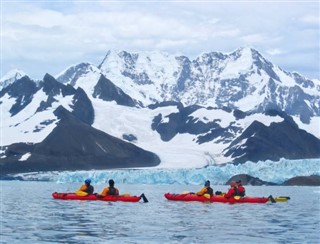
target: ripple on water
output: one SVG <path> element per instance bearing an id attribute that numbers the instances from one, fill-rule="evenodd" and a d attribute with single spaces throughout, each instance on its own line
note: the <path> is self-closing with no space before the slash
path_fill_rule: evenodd
<path id="1" fill-rule="evenodd" d="M 181 192 L 190 187 L 190 191 L 196 191 L 198 186 L 190 186 L 172 185 L 166 186 L 144 185 L 120 185 L 119 188 L 124 191 L 139 195 L 144 192 L 149 200 L 148 204 L 140 203 L 72 201 L 53 200 L 50 194 L 54 191 L 64 191 L 64 189 L 77 189 L 78 185 L 74 184 L 64 185 L 47 182 L 2 182 L 2 198 L 1 217 L 1 243 L 128 243 L 270 243 L 319 243 L 320 238 L 319 233 L 320 206 L 319 201 L 320 192 L 318 188 L 306 187 L 248 187 L 246 191 L 253 195 L 259 196 L 274 195 L 288 195 L 292 197 L 288 203 L 264 204 L 224 204 L 220 203 L 178 202 L 167 201 L 162 195 L 166 192 Z M 102 190 L 103 186 L 97 186 L 98 191 Z M 221 189 L 225 186 L 218 186 L 214 188 Z"/>

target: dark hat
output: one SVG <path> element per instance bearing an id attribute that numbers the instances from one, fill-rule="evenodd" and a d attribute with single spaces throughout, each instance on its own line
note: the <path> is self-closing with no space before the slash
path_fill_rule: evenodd
<path id="1" fill-rule="evenodd" d="M 109 181 L 109 185 L 112 186 L 114 186 L 115 183 L 113 179 L 110 179 Z"/>
<path id="2" fill-rule="evenodd" d="M 210 186 L 210 181 L 208 179 L 205 183 L 206 188 L 207 187 Z"/>

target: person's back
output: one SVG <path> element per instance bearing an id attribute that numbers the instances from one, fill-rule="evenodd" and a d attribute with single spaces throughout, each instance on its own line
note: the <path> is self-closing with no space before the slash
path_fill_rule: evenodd
<path id="1" fill-rule="evenodd" d="M 210 186 L 210 182 L 208 179 L 205 183 L 204 187 L 198 192 L 197 191 L 196 195 L 201 196 L 205 195 L 206 194 L 210 194 L 208 195 L 213 196 L 213 190 Z"/>
<path id="2" fill-rule="evenodd" d="M 101 196 L 106 197 L 104 196 L 110 195 L 117 196 L 119 195 L 119 191 L 118 189 L 114 187 L 114 182 L 111 178 L 111 180 L 109 180 L 109 187 L 104 188 L 101 194 Z"/>
<path id="3" fill-rule="evenodd" d="M 237 184 L 237 193 L 240 197 L 244 197 L 245 195 L 245 189 L 242 184 L 241 180 L 240 180 L 236 182 Z"/>

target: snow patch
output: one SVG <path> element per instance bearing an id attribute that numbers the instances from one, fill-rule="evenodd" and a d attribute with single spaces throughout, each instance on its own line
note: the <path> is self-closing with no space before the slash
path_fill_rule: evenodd
<path id="1" fill-rule="evenodd" d="M 27 153 L 23 155 L 22 155 L 20 159 L 18 160 L 21 161 L 26 161 L 31 155 L 31 153 Z"/>

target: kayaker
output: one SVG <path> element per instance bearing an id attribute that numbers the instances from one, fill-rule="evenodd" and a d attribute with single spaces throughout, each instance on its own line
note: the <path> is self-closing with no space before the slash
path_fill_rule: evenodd
<path id="1" fill-rule="evenodd" d="M 237 184 L 238 195 L 241 197 L 244 197 L 245 195 L 245 189 L 242 184 L 242 182 L 243 181 L 239 180 L 236 182 Z"/>
<path id="2" fill-rule="evenodd" d="M 226 198 L 230 198 L 238 195 L 237 183 L 235 181 L 231 181 L 230 184 L 230 188 L 226 194 L 223 196 Z"/>
<path id="3" fill-rule="evenodd" d="M 99 195 L 103 197 L 104 197 L 108 195 L 112 195 L 117 196 L 119 195 L 119 190 L 116 188 L 114 186 L 115 183 L 113 179 L 110 179 L 109 182 L 109 187 L 104 188 L 101 194 Z"/>
<path id="4" fill-rule="evenodd" d="M 196 193 L 196 195 L 201 196 L 205 195 L 206 194 L 210 194 L 208 195 L 213 196 L 213 190 L 210 186 L 210 182 L 211 181 L 207 180 L 204 185 L 204 186 L 200 191 Z"/>
<path id="5" fill-rule="evenodd" d="M 93 194 L 94 190 L 94 188 L 91 184 L 91 179 L 86 179 L 85 182 L 85 184 L 81 186 L 79 190 L 78 191 L 87 193 L 88 194 Z"/>

